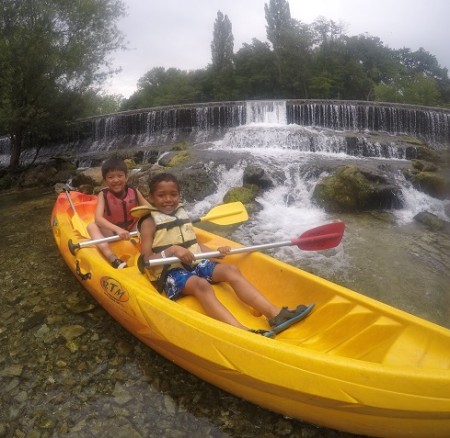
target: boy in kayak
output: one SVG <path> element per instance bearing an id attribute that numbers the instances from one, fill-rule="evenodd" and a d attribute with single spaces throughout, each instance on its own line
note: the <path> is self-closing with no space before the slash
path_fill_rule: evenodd
<path id="1" fill-rule="evenodd" d="M 121 159 L 116 157 L 112 157 L 104 161 L 101 169 L 103 178 L 107 186 L 98 195 L 98 200 L 95 215 L 95 222 L 88 225 L 87 229 L 92 239 L 99 239 L 117 234 L 121 239 L 126 240 L 130 238 L 130 232 L 136 228 L 137 220 L 131 216 L 130 211 L 131 209 L 140 205 L 149 205 L 143 196 L 137 189 L 127 186 L 128 176 L 128 169 L 125 162 Z M 98 244 L 98 248 L 115 269 L 120 269 L 126 267 L 126 263 L 118 258 L 107 243 Z"/>
<path id="2" fill-rule="evenodd" d="M 304 313 L 307 306 L 300 305 L 295 309 L 281 308 L 268 301 L 240 272 L 236 266 L 218 263 L 207 259 L 195 261 L 194 254 L 210 250 L 197 242 L 193 227 L 180 201 L 180 186 L 176 177 L 168 173 L 159 173 L 149 182 L 151 213 L 140 219 L 138 224 L 144 260 L 171 257 L 180 258 L 180 263 L 148 268 L 147 273 L 160 292 L 165 292 L 169 299 L 176 300 L 184 295 L 192 295 L 198 299 L 209 316 L 239 328 L 247 330 L 216 297 L 210 282 L 229 282 L 239 298 L 245 303 L 267 318 L 271 326 L 275 327 Z M 224 246 L 217 249 L 224 257 L 229 253 L 230 247 Z M 250 330 L 264 335 L 264 330 Z"/>

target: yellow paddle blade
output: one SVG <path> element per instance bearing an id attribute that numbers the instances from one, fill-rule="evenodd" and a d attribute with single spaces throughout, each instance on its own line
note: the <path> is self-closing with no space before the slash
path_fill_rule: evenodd
<path id="1" fill-rule="evenodd" d="M 85 222 L 81 219 L 79 215 L 75 212 L 72 217 L 71 219 L 72 223 L 72 225 L 81 235 L 82 236 L 87 239 L 90 239 L 90 236 L 87 230 L 87 226 Z"/>
<path id="2" fill-rule="evenodd" d="M 144 216 L 149 215 L 151 211 L 150 207 L 144 205 L 140 205 L 142 206 L 139 206 L 132 208 L 130 212 L 132 216 L 136 218 L 140 218 Z"/>
<path id="3" fill-rule="evenodd" d="M 230 225 L 248 220 L 248 214 L 244 206 L 240 201 L 231 203 L 219 205 L 213 208 L 204 216 L 200 218 L 191 220 L 193 222 L 204 221 L 208 221 L 218 225 Z M 149 206 L 139 206 L 131 209 L 131 214 L 133 217 L 140 218 L 149 214 L 151 210 Z"/>
<path id="4" fill-rule="evenodd" d="M 218 225 L 229 225 L 241 222 L 248 220 L 248 214 L 246 209 L 242 202 L 234 202 L 230 203 L 219 205 L 213 208 L 204 216 L 200 218 L 200 222 L 208 221 Z"/>

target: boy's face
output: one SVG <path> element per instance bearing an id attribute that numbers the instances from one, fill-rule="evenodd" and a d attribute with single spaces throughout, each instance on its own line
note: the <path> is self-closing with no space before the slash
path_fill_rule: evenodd
<path id="1" fill-rule="evenodd" d="M 124 192 L 128 177 L 126 173 L 120 170 L 112 170 L 106 173 L 105 181 L 108 187 L 112 192 L 116 194 L 120 194 Z"/>
<path id="2" fill-rule="evenodd" d="M 174 212 L 176 208 L 180 201 L 180 195 L 177 184 L 172 181 L 162 181 L 158 183 L 153 193 L 149 195 L 150 202 L 160 211 L 165 214 L 170 214 Z"/>

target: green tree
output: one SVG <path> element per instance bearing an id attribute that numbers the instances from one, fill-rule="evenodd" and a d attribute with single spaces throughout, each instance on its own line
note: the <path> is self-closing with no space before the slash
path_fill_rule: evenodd
<path id="1" fill-rule="evenodd" d="M 88 94 L 108 75 L 114 72 L 108 67 L 109 55 L 122 45 L 123 37 L 117 26 L 117 21 L 124 13 L 123 3 L 119 0 L 94 0 L 72 1 L 44 0 L 0 0 L 0 103 L 0 130 L 11 137 L 11 150 L 10 169 L 19 167 L 21 152 L 28 147 L 38 147 L 64 128 L 67 122 L 86 114 L 87 106 L 90 101 Z"/>
<path id="2" fill-rule="evenodd" d="M 234 88 L 235 88 L 233 65 L 234 51 L 234 38 L 232 32 L 232 25 L 227 15 L 223 15 L 222 11 L 218 11 L 214 25 L 213 38 L 211 45 L 212 60 L 212 64 L 208 71 L 211 79 L 212 89 L 212 95 L 214 100 L 231 100 L 235 98 Z"/>
<path id="3" fill-rule="evenodd" d="M 448 104 L 450 96 L 450 83 L 447 69 L 440 67 L 435 57 L 422 48 L 415 52 L 411 52 L 408 48 L 391 51 L 391 58 L 396 64 L 396 70 L 389 76 L 384 76 L 382 80 L 375 88 L 375 99 L 379 101 L 431 106 L 445 105 Z"/>
<path id="4" fill-rule="evenodd" d="M 278 75 L 276 87 L 278 97 L 289 97 L 308 98 L 308 83 L 310 79 L 311 65 L 311 52 L 313 43 L 311 30 L 308 26 L 297 20 L 291 18 L 289 2 L 285 0 L 270 0 L 269 4 L 265 4 L 265 15 L 267 23 L 266 29 L 267 37 L 273 48 L 274 60 Z"/>
<path id="5" fill-rule="evenodd" d="M 271 51 L 269 43 L 253 39 L 252 44 L 244 43 L 242 48 L 235 54 L 235 80 L 238 97 L 238 99 L 272 99 L 278 97 L 276 92 L 275 85 L 277 78 L 277 72 L 275 65 L 273 52 Z"/>
<path id="6" fill-rule="evenodd" d="M 291 16 L 289 2 L 285 0 L 270 0 L 269 4 L 266 3 L 264 7 L 265 11 L 265 16 L 267 24 L 266 29 L 267 38 L 275 51 L 279 50 L 283 45 L 283 38 L 286 31 L 291 25 Z"/>
<path id="7" fill-rule="evenodd" d="M 205 76 L 198 72 L 190 72 L 184 71 L 174 68 L 165 69 L 164 67 L 155 67 L 139 79 L 138 84 L 138 89 L 122 106 L 123 110 L 131 109 L 170 105 L 199 102 L 203 100 L 202 93 L 202 82 Z"/>
<path id="8" fill-rule="evenodd" d="M 414 76 L 398 77 L 388 83 L 380 83 L 375 88 L 375 99 L 378 101 L 400 103 L 429 106 L 434 106 L 437 104 L 439 97 L 439 90 L 437 82 L 434 78 L 428 77 L 422 73 L 416 73 Z"/>
<path id="9" fill-rule="evenodd" d="M 216 21 L 215 19 L 213 34 L 213 40 L 211 44 L 212 62 L 212 67 L 215 73 L 221 73 L 232 68 L 233 64 L 234 44 L 234 39 L 232 31 L 232 25 L 227 15 L 223 15 L 222 11 L 218 11 Z"/>

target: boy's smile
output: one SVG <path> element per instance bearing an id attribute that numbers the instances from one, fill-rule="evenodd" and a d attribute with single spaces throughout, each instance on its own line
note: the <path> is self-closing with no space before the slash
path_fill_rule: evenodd
<path id="1" fill-rule="evenodd" d="M 152 204 L 160 211 L 165 214 L 169 214 L 173 213 L 176 209 L 180 201 L 180 193 L 177 184 L 171 181 L 160 181 L 154 191 L 149 197 Z"/>
<path id="2" fill-rule="evenodd" d="M 109 189 L 116 195 L 120 195 L 124 193 L 126 184 L 128 179 L 126 174 L 122 171 L 118 170 L 113 170 L 108 172 L 105 178 L 105 182 L 107 183 Z"/>

